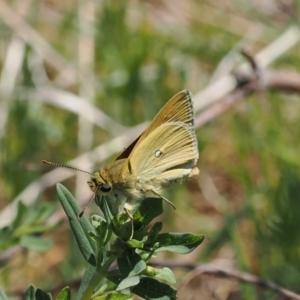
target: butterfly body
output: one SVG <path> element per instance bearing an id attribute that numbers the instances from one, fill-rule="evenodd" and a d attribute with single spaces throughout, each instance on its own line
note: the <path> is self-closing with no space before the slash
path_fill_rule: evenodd
<path id="1" fill-rule="evenodd" d="M 94 174 L 88 183 L 92 191 L 98 194 L 106 195 L 108 198 L 121 199 L 140 199 L 151 193 L 158 196 L 163 189 L 175 183 L 180 183 L 184 180 L 198 175 L 199 171 L 196 165 L 198 158 L 198 150 L 197 141 L 194 129 L 194 113 L 192 101 L 192 97 L 189 91 L 185 90 L 172 97 L 160 111 L 149 126 L 128 148 L 124 150 L 110 166 L 103 168 Z"/>

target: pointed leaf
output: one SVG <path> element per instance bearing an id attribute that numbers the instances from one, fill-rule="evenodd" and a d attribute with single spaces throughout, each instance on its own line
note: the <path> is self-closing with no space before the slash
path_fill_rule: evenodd
<path id="1" fill-rule="evenodd" d="M 117 285 L 122 281 L 122 277 L 119 275 L 109 275 L 105 277 L 107 278 L 107 279 Z"/>
<path id="2" fill-rule="evenodd" d="M 171 269 L 165 267 L 162 269 L 156 271 L 158 271 L 154 278 L 156 278 L 160 279 L 169 284 L 175 284 L 176 282 L 176 280 L 174 274 Z"/>
<path id="3" fill-rule="evenodd" d="M 44 252 L 50 249 L 53 245 L 53 241 L 47 238 L 38 237 L 32 236 L 22 236 L 20 240 L 20 245 L 25 248 L 36 251 L 37 252 Z"/>
<path id="4" fill-rule="evenodd" d="M 146 243 L 147 246 L 153 246 L 153 245 L 156 241 L 157 237 L 159 233 L 162 229 L 163 225 L 162 222 L 156 222 L 149 231 L 148 235 L 148 239 Z"/>
<path id="5" fill-rule="evenodd" d="M 143 224 L 148 225 L 153 219 L 161 214 L 162 214 L 163 210 L 162 199 L 160 198 L 145 198 L 141 203 L 138 208 L 138 210 L 134 213 L 133 217 L 135 221 L 139 221 Z"/>
<path id="6" fill-rule="evenodd" d="M 140 276 L 132 276 L 134 277 L 129 277 L 124 279 L 124 280 L 121 281 L 116 290 L 117 291 L 119 291 L 130 287 L 137 286 L 135 285 L 139 284 L 140 280 Z"/>
<path id="7" fill-rule="evenodd" d="M 61 184 L 57 184 L 57 190 L 60 201 L 69 219 L 69 222 L 74 235 L 82 254 L 87 261 L 91 264 L 95 266 L 96 265 L 96 261 L 94 249 L 96 249 L 96 242 L 92 240 L 89 234 L 89 230 L 96 234 L 94 227 L 91 225 L 84 214 L 79 221 L 77 217 L 81 210 L 78 205 L 71 193 Z"/>
<path id="8" fill-rule="evenodd" d="M 115 242 L 113 244 L 112 248 L 115 253 L 117 257 L 122 258 L 120 257 L 125 257 L 132 254 L 133 253 L 133 249 L 127 245 L 124 241 L 119 238 L 116 238 Z"/>
<path id="9" fill-rule="evenodd" d="M 72 212 L 70 209 L 70 216 L 67 214 L 69 218 L 75 216 L 77 221 L 78 220 L 78 216 L 81 211 L 82 211 L 78 204 L 71 193 L 62 185 L 61 184 L 57 184 L 57 189 L 58 193 L 61 192 L 64 196 L 68 202 L 69 205 L 65 206 L 68 208 L 68 207 L 72 208 Z M 80 219 L 80 223 L 83 229 L 86 234 L 89 232 L 93 232 L 96 234 L 95 228 L 93 227 L 91 223 L 85 215 L 81 215 L 83 216 Z M 91 243 L 92 248 L 94 245 L 94 251 L 96 251 L 96 244 L 93 240 Z"/>
<path id="10" fill-rule="evenodd" d="M 35 300 L 35 292 L 36 290 L 34 286 L 32 285 L 30 285 L 26 291 L 25 294 L 24 300 Z"/>
<path id="11" fill-rule="evenodd" d="M 9 300 L 9 299 L 6 295 L 4 291 L 0 285 L 0 299 L 3 300 Z"/>
<path id="12" fill-rule="evenodd" d="M 132 248 L 143 248 L 145 243 L 147 239 L 147 237 L 144 237 L 143 240 L 139 241 L 139 240 L 132 239 L 126 242 L 127 245 Z"/>
<path id="13" fill-rule="evenodd" d="M 98 206 L 99 206 L 103 213 L 105 217 L 105 220 L 109 223 L 111 223 L 112 222 L 114 217 L 112 212 L 113 208 L 112 209 L 113 204 L 111 200 L 110 202 L 109 199 L 107 197 L 103 196 L 95 196 L 97 197 L 96 202 Z"/>
<path id="14" fill-rule="evenodd" d="M 52 300 L 52 298 L 49 294 L 38 288 L 35 293 L 35 296 L 36 300 Z"/>
<path id="15" fill-rule="evenodd" d="M 133 239 L 140 241 L 144 239 L 145 237 L 147 240 L 147 226 L 143 224 L 141 224 L 140 227 L 134 230 Z"/>
<path id="16" fill-rule="evenodd" d="M 127 221 L 127 222 L 123 224 L 117 223 L 117 221 L 115 217 L 113 224 L 113 228 L 115 235 L 121 238 L 122 240 L 127 241 L 131 237 L 132 233 L 132 225 L 133 227 L 132 221 Z"/>
<path id="17" fill-rule="evenodd" d="M 57 298 L 57 300 L 70 300 L 71 298 L 71 294 L 70 289 L 67 285 L 67 287 L 63 288 L 59 294 Z"/>
<path id="18" fill-rule="evenodd" d="M 6 226 L 2 228 L 1 227 L 0 234 L 0 249 L 3 251 L 8 248 L 12 246 L 13 245 L 11 239 L 12 236 L 14 236 L 13 230 L 12 230 L 11 226 Z M 13 244 L 15 244 L 19 241 L 15 241 L 15 243 Z"/>
<path id="19" fill-rule="evenodd" d="M 93 298 L 93 300 L 124 300 L 131 299 L 133 295 L 134 294 L 125 295 L 118 292 L 113 292 L 111 293 Z"/>
<path id="20" fill-rule="evenodd" d="M 130 255 L 126 257 L 118 258 L 118 265 L 120 272 L 123 277 L 123 278 L 130 277 L 134 276 L 140 273 L 146 269 L 146 264 L 137 253 L 132 254 L 134 255 Z"/>
<path id="21" fill-rule="evenodd" d="M 159 234 L 156 240 L 159 244 L 158 248 L 154 251 L 156 252 L 167 251 L 179 253 L 184 254 L 192 252 L 197 246 L 201 244 L 204 239 L 204 235 L 196 235 L 189 233 L 162 233 L 164 234 Z"/>
<path id="22" fill-rule="evenodd" d="M 175 300 L 176 298 L 177 290 L 172 287 L 166 284 L 160 282 L 152 278 L 146 277 L 140 279 L 140 283 L 136 286 L 132 288 L 132 292 L 141 297 L 148 300 Z"/>
<path id="23" fill-rule="evenodd" d="M 78 300 L 82 299 L 82 297 L 88 286 L 89 286 L 90 282 L 94 275 L 96 271 L 96 269 L 94 266 L 90 265 L 88 265 L 88 266 L 83 277 L 81 281 L 81 284 L 79 288 L 78 292 L 76 296 L 76 300 Z"/>
<path id="24" fill-rule="evenodd" d="M 21 224 L 23 220 L 24 215 L 28 209 L 26 205 L 21 202 L 23 201 L 19 201 L 18 204 L 17 210 L 17 214 L 15 218 L 10 227 L 14 230 L 14 229 L 18 228 Z"/>

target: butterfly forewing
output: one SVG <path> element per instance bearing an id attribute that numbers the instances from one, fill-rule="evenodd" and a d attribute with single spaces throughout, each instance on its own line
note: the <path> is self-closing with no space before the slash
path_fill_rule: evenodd
<path id="1" fill-rule="evenodd" d="M 174 122 L 181 122 L 189 126 L 193 126 L 194 122 L 194 113 L 191 93 L 187 90 L 183 90 L 171 98 L 163 107 L 158 113 L 150 125 L 143 133 L 140 138 L 138 142 L 139 143 L 149 135 L 154 130 L 163 124 Z"/>
<path id="2" fill-rule="evenodd" d="M 127 158 L 130 154 L 132 150 L 135 146 L 138 141 L 142 135 L 142 133 L 139 137 L 126 148 L 121 153 L 115 160 L 119 160 L 125 158 Z"/>
<path id="3" fill-rule="evenodd" d="M 163 124 L 173 122 L 181 122 L 189 126 L 193 126 L 194 122 L 194 113 L 191 93 L 187 90 L 183 90 L 171 98 L 159 112 L 154 119 L 148 128 L 129 146 L 116 158 L 116 160 L 128 157 L 133 149 L 139 143 L 144 139 L 154 130 Z"/>
<path id="4" fill-rule="evenodd" d="M 134 148 L 129 157 L 130 166 L 132 175 L 137 177 L 142 182 L 146 182 L 151 180 L 158 176 L 164 180 L 170 180 L 174 178 L 180 178 L 188 176 L 194 167 L 198 158 L 198 149 L 195 134 L 192 128 L 181 122 L 173 122 L 171 123 L 163 124 L 150 133 L 144 140 L 139 143 L 139 147 Z M 169 178 L 166 174 L 173 174 L 173 178 Z"/>

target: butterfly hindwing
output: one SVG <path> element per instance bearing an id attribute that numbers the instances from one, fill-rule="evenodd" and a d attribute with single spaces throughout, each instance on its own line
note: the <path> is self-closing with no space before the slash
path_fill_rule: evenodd
<path id="1" fill-rule="evenodd" d="M 142 181 L 146 181 L 154 179 L 156 176 L 160 176 L 162 180 L 167 180 L 174 179 L 167 176 L 167 174 L 174 174 L 175 178 L 180 178 L 189 174 L 194 167 L 198 157 L 198 149 L 196 137 L 193 128 L 188 126 L 184 123 L 180 122 L 172 122 L 161 125 L 149 134 L 144 140 L 139 143 L 139 146 L 133 149 L 128 159 L 130 164 L 131 173 Z M 166 174 L 166 178 L 164 178 L 164 173 Z"/>

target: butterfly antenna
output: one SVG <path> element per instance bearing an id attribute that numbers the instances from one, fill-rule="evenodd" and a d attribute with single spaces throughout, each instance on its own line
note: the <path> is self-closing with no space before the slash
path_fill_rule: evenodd
<path id="1" fill-rule="evenodd" d="M 42 160 L 43 163 L 59 167 L 68 168 L 73 170 L 82 172 L 86 173 L 90 175 L 92 175 L 92 174 L 86 171 L 84 171 L 80 169 L 70 166 L 60 164 L 52 162 L 46 160 Z"/>
<path id="2" fill-rule="evenodd" d="M 95 194 L 93 194 L 86 205 L 84 207 L 78 215 L 77 217 L 79 221 L 80 220 L 82 216 L 83 215 L 85 210 L 89 205 L 93 198 L 94 198 Z"/>
<path id="3" fill-rule="evenodd" d="M 43 163 L 59 167 L 68 168 L 73 170 L 82 172 L 86 173 L 90 175 L 92 175 L 92 174 L 86 171 L 84 171 L 80 169 L 70 166 L 60 164 L 52 162 L 46 160 L 42 160 Z M 88 206 L 94 197 L 96 193 L 92 195 L 88 202 L 77 216 L 78 220 L 80 220 L 82 216 L 83 215 L 85 210 Z"/>

